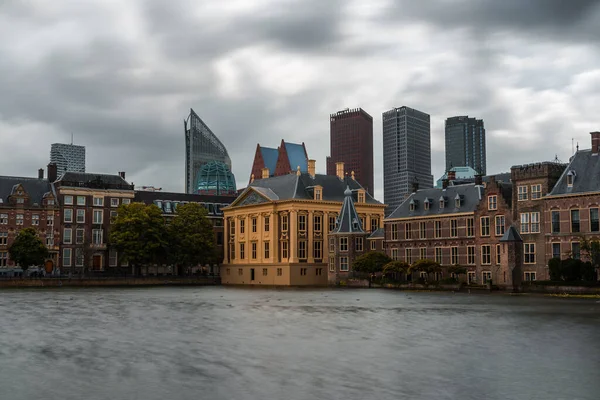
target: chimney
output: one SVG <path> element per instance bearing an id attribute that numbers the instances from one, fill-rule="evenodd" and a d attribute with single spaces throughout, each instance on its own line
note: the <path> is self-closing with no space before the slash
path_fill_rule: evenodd
<path id="1" fill-rule="evenodd" d="M 442 182 L 442 188 L 445 189 L 448 187 L 449 183 L 449 179 L 443 179 Z"/>
<path id="2" fill-rule="evenodd" d="M 266 168 L 262 168 L 262 179 L 266 179 L 269 178 L 270 173 L 268 168 L 264 167 Z"/>
<path id="3" fill-rule="evenodd" d="M 44 179 L 44 169 L 40 168 L 38 171 L 38 179 Z"/>
<path id="4" fill-rule="evenodd" d="M 598 154 L 600 151 L 600 131 L 590 132 L 591 137 L 592 147 L 592 154 Z"/>
<path id="5" fill-rule="evenodd" d="M 351 171 L 351 176 L 352 180 L 355 180 L 355 172 L 353 171 Z"/>
<path id="6" fill-rule="evenodd" d="M 475 185 L 483 185 L 483 176 L 480 174 L 476 174 L 474 178 Z"/>
<path id="7" fill-rule="evenodd" d="M 335 163 L 336 167 L 336 175 L 339 179 L 343 180 L 344 178 L 344 162 L 337 162 Z"/>
<path id="8" fill-rule="evenodd" d="M 313 159 L 309 159 L 308 162 L 308 172 L 311 177 L 314 178 L 316 173 L 316 161 Z"/>
<path id="9" fill-rule="evenodd" d="M 415 193 L 418 191 L 419 185 L 418 181 L 414 181 L 413 183 L 412 181 L 412 192 Z"/>
<path id="10" fill-rule="evenodd" d="M 297 176 L 301 176 L 301 170 L 300 166 L 297 166 L 296 174 Z"/>
<path id="11" fill-rule="evenodd" d="M 48 181 L 51 183 L 56 181 L 57 177 L 57 164 L 55 163 L 51 163 L 47 165 L 48 173 Z"/>
<path id="12" fill-rule="evenodd" d="M 125 179 L 125 174 L 127 174 L 123 171 L 119 171 L 121 172 L 118 172 L 119 176 L 123 179 Z"/>
<path id="13" fill-rule="evenodd" d="M 456 179 L 456 171 L 450 170 L 447 173 L 447 179 L 450 181 L 452 181 Z"/>
<path id="14" fill-rule="evenodd" d="M 251 178 L 250 183 L 253 183 L 255 178 L 254 179 L 254 174 L 251 174 Z"/>

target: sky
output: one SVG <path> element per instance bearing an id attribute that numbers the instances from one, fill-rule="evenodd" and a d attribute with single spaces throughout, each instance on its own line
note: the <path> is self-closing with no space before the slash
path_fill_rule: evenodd
<path id="1" fill-rule="evenodd" d="M 192 107 L 227 147 L 239 187 L 247 185 L 257 143 L 275 148 L 282 140 L 306 144 L 309 157 L 315 159 L 318 173 L 326 173 L 325 159 L 329 152 L 329 114 L 345 108 L 363 108 L 374 117 L 375 196 L 383 200 L 381 113 L 405 105 L 431 114 L 432 171 L 435 181 L 444 171 L 444 119 L 463 114 L 484 119 L 487 135 L 487 173 L 508 172 L 513 165 L 558 159 L 566 162 L 572 154 L 572 142 L 590 148 L 590 132 L 600 130 L 600 0 L 427 0 L 420 1 L 380 0 L 86 0 L 0 0 L 0 175 L 36 176 L 38 168 L 47 166 L 51 143 L 74 143 L 86 146 L 88 172 L 111 173 L 126 171 L 128 180 L 137 186 L 150 185 L 169 191 L 184 192 L 185 146 L 183 122 Z"/>

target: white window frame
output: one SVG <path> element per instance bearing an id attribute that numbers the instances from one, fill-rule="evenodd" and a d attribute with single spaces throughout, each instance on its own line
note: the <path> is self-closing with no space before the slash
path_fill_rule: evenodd
<path id="1" fill-rule="evenodd" d="M 103 210 L 93 210 L 93 219 L 92 223 L 95 224 L 103 224 L 103 216 L 104 218 Z M 98 219 L 96 217 L 98 214 L 100 217 L 98 222 Z"/>
<path id="2" fill-rule="evenodd" d="M 93 206 L 96 207 L 103 207 L 104 203 L 104 198 L 102 197 L 93 197 Z"/>
<path id="3" fill-rule="evenodd" d="M 497 210 L 497 195 L 489 195 L 488 198 L 488 210 L 492 211 L 493 210 Z"/>
<path id="4" fill-rule="evenodd" d="M 340 256 L 340 271 L 345 272 L 349 271 L 348 257 L 346 256 Z"/>
<path id="5" fill-rule="evenodd" d="M 72 244 L 73 242 L 72 228 L 64 228 L 63 233 L 63 244 Z M 66 233 L 69 232 L 69 234 Z"/>
<path id="6" fill-rule="evenodd" d="M 72 263 L 72 249 L 70 248 L 64 248 L 63 251 L 62 263 L 63 267 L 70 267 Z M 68 262 L 67 262 L 64 260 L 68 260 Z M 68 257 L 67 255 L 68 253 Z"/>

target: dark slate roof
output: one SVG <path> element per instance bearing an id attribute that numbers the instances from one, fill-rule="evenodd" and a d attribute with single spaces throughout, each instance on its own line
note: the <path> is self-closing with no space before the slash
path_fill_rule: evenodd
<path id="1" fill-rule="evenodd" d="M 515 227 L 511 225 L 505 232 L 503 236 L 500 241 L 503 242 L 522 242 L 522 239 L 518 231 Z"/>
<path id="2" fill-rule="evenodd" d="M 30 204 L 36 203 L 41 204 L 45 194 L 51 192 L 51 186 L 47 179 L 32 178 L 26 177 L 18 177 L 0 176 L 0 198 L 3 204 L 8 204 L 8 196 L 10 196 L 19 184 L 21 184 L 30 197 Z"/>
<path id="3" fill-rule="evenodd" d="M 106 188 L 119 189 L 132 189 L 131 185 L 119 175 L 115 175 L 92 173 L 66 172 L 58 178 L 56 182 L 61 186 L 92 187 L 105 186 Z"/>
<path id="4" fill-rule="evenodd" d="M 471 184 L 450 186 L 446 189 L 441 189 L 435 188 L 419 190 L 411 195 L 386 218 L 387 219 L 416 217 L 425 216 L 450 214 L 462 212 L 474 212 L 482 198 L 484 187 Z M 455 200 L 457 195 L 461 198 L 461 204 L 459 208 L 455 208 Z M 447 203 L 443 209 L 440 208 L 440 199 L 443 195 Z M 428 210 L 425 210 L 424 204 L 426 200 L 429 200 L 430 206 Z M 415 204 L 415 210 L 411 211 L 410 206 L 411 202 Z"/>
<path id="5" fill-rule="evenodd" d="M 592 154 L 591 150 L 580 150 L 575 154 L 561 176 L 548 196 L 553 196 L 569 194 L 592 192 L 600 192 L 600 156 Z M 574 174 L 573 186 L 568 188 L 567 181 L 568 174 Z"/>
<path id="6" fill-rule="evenodd" d="M 336 221 L 336 225 L 334 229 L 331 233 L 364 233 L 360 219 L 355 208 L 352 193 L 352 192 L 348 186 L 344 192 L 344 201 L 339 215 Z"/>
<path id="7" fill-rule="evenodd" d="M 368 238 L 369 239 L 384 239 L 384 234 L 385 232 L 383 228 L 379 228 L 372 232 Z"/>
<path id="8" fill-rule="evenodd" d="M 497 181 L 497 183 L 500 188 L 502 196 L 504 200 L 509 207 L 512 207 L 512 200 L 513 184 L 507 181 Z"/>
<path id="9" fill-rule="evenodd" d="M 308 162 L 304 147 L 302 144 L 297 144 L 285 142 L 284 141 L 291 169 L 296 172 L 298 166 L 300 166 L 301 172 L 308 172 Z"/>
<path id="10" fill-rule="evenodd" d="M 483 182 L 488 182 L 492 176 L 497 182 L 507 182 L 505 183 L 511 182 L 511 173 L 509 172 L 503 172 L 505 173 L 501 173 L 493 175 L 488 175 L 483 177 Z"/>
<path id="11" fill-rule="evenodd" d="M 347 186 L 353 193 L 355 202 L 357 198 L 356 190 L 364 188 L 357 182 L 350 177 L 346 177 L 341 181 L 337 176 L 316 174 L 313 178 L 307 173 L 300 174 L 292 173 L 287 175 L 273 177 L 266 179 L 255 180 L 248 186 L 255 188 L 270 199 L 275 200 L 303 199 L 310 200 L 314 198 L 313 191 L 315 186 L 319 185 L 323 187 L 323 201 L 330 201 L 343 202 L 345 197 L 344 192 Z M 373 198 L 369 193 L 365 193 L 365 200 L 367 204 L 383 204 Z"/>
<path id="12" fill-rule="evenodd" d="M 182 202 L 198 202 L 213 203 L 230 204 L 235 200 L 236 196 L 224 196 L 201 194 L 192 194 L 158 191 L 135 191 L 134 201 L 138 202 L 142 202 L 146 204 L 151 204 L 156 200 Z"/>
<path id="13" fill-rule="evenodd" d="M 279 152 L 276 148 L 273 148 L 260 146 L 261 153 L 264 161 L 265 167 L 269 169 L 269 174 L 273 175 L 275 171 Z"/>

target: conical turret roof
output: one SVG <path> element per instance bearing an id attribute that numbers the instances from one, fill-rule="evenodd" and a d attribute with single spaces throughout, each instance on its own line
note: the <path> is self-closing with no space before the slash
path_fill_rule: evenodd
<path id="1" fill-rule="evenodd" d="M 334 229 L 331 233 L 365 233 L 362 227 L 361 220 L 356 211 L 352 195 L 352 192 L 348 185 L 344 192 L 344 201 Z"/>

